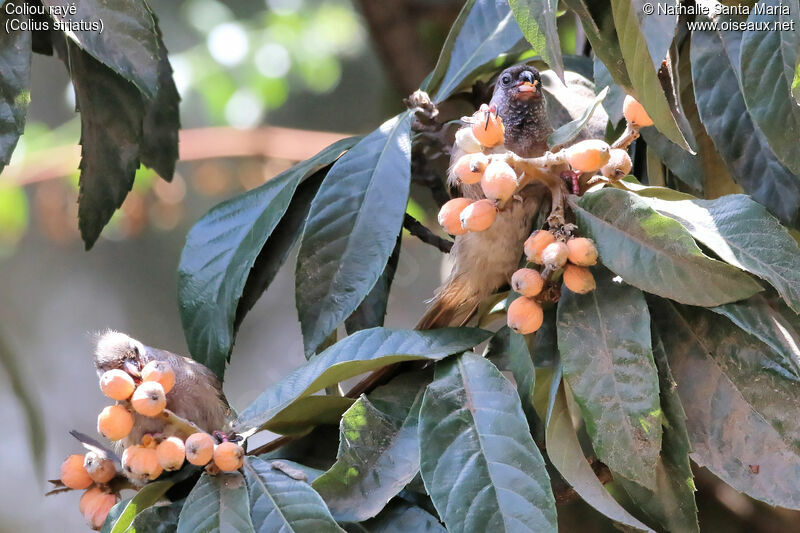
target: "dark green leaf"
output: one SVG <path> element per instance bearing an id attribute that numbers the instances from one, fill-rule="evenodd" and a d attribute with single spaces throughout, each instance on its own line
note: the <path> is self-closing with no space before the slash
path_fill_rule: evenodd
<path id="1" fill-rule="evenodd" d="M 19 15 L 7 15 L 3 9 L 0 15 L 0 70 L 1 74 L 0 79 L 0 172 L 9 161 L 20 136 L 23 132 L 28 105 L 30 101 L 30 69 L 32 52 L 31 47 L 31 31 L 6 31 L 6 24 L 8 20 L 15 19 L 23 23 L 29 20 L 29 16 Z"/>
<path id="2" fill-rule="evenodd" d="M 384 269 L 375 285 L 356 309 L 345 321 L 346 331 L 351 334 L 359 330 L 383 326 L 389 297 L 390 290 L 399 260 L 402 239 L 402 235 L 399 235 L 393 251 Z"/>
<path id="3" fill-rule="evenodd" d="M 309 429 L 319 425 L 338 425 L 343 413 L 352 406 L 355 400 L 339 396 L 329 396 L 315 395 L 302 398 L 289 406 L 274 417 L 264 426 L 266 430 L 285 435 L 307 433 Z"/>
<path id="4" fill-rule="evenodd" d="M 559 147 L 565 145 L 577 137 L 584 128 L 598 106 L 602 103 L 609 91 L 608 86 L 600 91 L 593 101 L 578 118 L 561 126 L 550 135 L 547 140 L 548 147 L 554 151 Z"/>
<path id="5" fill-rule="evenodd" d="M 438 103 L 446 99 L 458 89 L 462 83 L 472 72 L 501 54 L 510 50 L 524 37 L 506 2 L 498 2 L 494 0 L 468 0 L 459 14 L 448 35 L 435 68 L 427 83 L 421 88 L 434 95 L 433 100 Z"/>
<path id="6" fill-rule="evenodd" d="M 131 83 L 149 99 L 155 99 L 159 86 L 159 48 L 157 32 L 154 19 L 146 3 L 139 0 L 83 0 L 76 3 L 77 11 L 75 15 L 52 13 L 53 18 L 64 26 L 64 34 L 89 54 Z M 47 9 L 56 7 L 63 11 L 65 6 L 57 0 L 41 0 Z"/>
<path id="7" fill-rule="evenodd" d="M 352 144 L 351 138 L 333 144 L 316 155 L 273 178 L 263 185 L 218 205 L 197 222 L 190 231 L 180 261 L 178 286 L 180 306 L 185 335 L 192 357 L 209 367 L 221 378 L 224 374 L 226 362 L 234 341 L 234 323 L 240 298 L 257 257 L 261 254 L 268 239 L 286 211 L 297 187 L 302 179 L 330 163 Z M 279 252 L 287 253 L 285 248 Z"/>
<path id="8" fill-rule="evenodd" d="M 359 522 L 377 515 L 392 498 L 401 492 L 419 471 L 419 445 L 418 430 L 419 412 L 422 396 L 430 379 L 419 373 L 405 373 L 387 384 L 374 390 L 368 397 L 362 396 L 342 417 L 340 429 L 340 445 L 336 463 L 313 483 L 313 487 L 324 499 L 336 520 L 340 522 Z"/>
<path id="9" fill-rule="evenodd" d="M 243 475 L 238 472 L 226 474 L 222 473 L 212 476 L 204 472 L 201 477 L 186 499 L 180 514 L 177 533 L 207 533 L 216 532 L 243 533 L 256 532 L 250 517 L 250 506 L 248 496 L 248 489 Z M 248 457 L 248 462 L 254 460 Z"/>
<path id="10" fill-rule="evenodd" d="M 112 527 L 109 529 L 110 533 L 125 533 L 134 520 L 141 512 L 155 504 L 175 483 L 169 480 L 150 482 L 140 489 L 133 498 L 129 500 L 125 506 L 120 508 L 120 512 Z"/>
<path id="11" fill-rule="evenodd" d="M 638 20 L 640 29 L 650 56 L 653 68 L 657 71 L 661 66 L 671 45 L 676 31 L 678 20 L 677 1 L 669 0 L 660 4 L 656 4 L 654 13 L 647 14 L 644 8 L 645 0 L 631 0 L 631 6 Z"/>
<path id="12" fill-rule="evenodd" d="M 298 480 L 271 466 L 269 462 L 253 457 L 245 457 L 244 471 L 249 491 L 250 511 L 255 530 L 259 533 L 291 531 L 297 533 L 318 533 L 343 531 L 336 523 L 321 498 L 306 481 Z"/>
<path id="13" fill-rule="evenodd" d="M 678 126 L 653 64 L 643 29 L 644 24 L 643 20 L 651 18 L 644 15 L 641 9 L 636 7 L 637 2 L 626 0 L 610 0 L 621 52 L 628 72 L 634 97 L 644 106 L 654 123 L 654 126 L 670 140 L 686 150 L 691 149 Z"/>
<path id="14" fill-rule="evenodd" d="M 663 200 L 697 200 L 695 196 L 672 189 L 664 187 L 642 185 L 634 176 L 630 175 L 621 180 L 619 184 L 623 185 L 624 189 L 634 192 L 638 195 L 647 198 L 655 198 Z"/>
<path id="15" fill-rule="evenodd" d="M 180 98 L 172 76 L 173 73 L 157 22 L 153 14 L 156 31 L 158 35 L 158 74 L 159 86 L 153 99 L 147 103 L 143 120 L 143 136 L 140 155 L 143 164 L 153 169 L 164 179 L 168 181 L 173 177 L 176 162 L 179 156 L 178 143 L 178 132 L 180 128 L 180 121 L 179 108 Z"/>
<path id="16" fill-rule="evenodd" d="M 609 92 L 603 103 L 603 108 L 607 113 L 612 124 L 616 125 L 624 118 L 622 110 L 625 94 L 621 87 L 615 83 L 606 65 L 600 59 L 596 55 L 593 61 L 593 74 L 596 91 L 600 91 L 609 87 Z"/>
<path id="17" fill-rule="evenodd" d="M 596 242 L 603 263 L 627 282 L 643 290 L 692 305 L 713 306 L 746 298 L 761 290 L 760 286 L 748 276 L 734 267 L 707 257 L 699 249 L 690 235 L 678 222 L 659 214 L 648 205 L 646 200 L 626 191 L 606 188 L 583 196 L 574 207 L 579 227 Z"/>
<path id="18" fill-rule="evenodd" d="M 8 377 L 7 385 L 19 401 L 23 410 L 27 426 L 28 438 L 35 469 L 39 479 L 43 479 L 46 445 L 46 435 L 42 413 L 37 401 L 33 393 L 36 390 L 27 383 L 15 355 L 7 345 L 4 339 L 0 335 L 0 367 Z"/>
<path id="19" fill-rule="evenodd" d="M 665 530 L 675 532 L 699 532 L 696 503 L 694 497 L 695 490 L 689 457 L 691 446 L 686 427 L 686 416 L 676 390 L 677 386 L 671 374 L 663 344 L 656 331 L 653 331 L 654 358 L 658 368 L 661 404 L 664 416 L 662 450 L 658 461 L 656 475 L 656 491 L 651 491 L 624 479 L 619 480 L 634 503 L 652 520 Z"/>
<path id="20" fill-rule="evenodd" d="M 533 405 L 535 378 L 535 370 L 532 356 L 528 348 L 525 337 L 512 331 L 505 325 L 493 336 L 488 345 L 484 356 L 490 360 L 501 370 L 510 371 L 513 375 L 521 402 L 521 406 L 529 421 L 536 419 L 536 411 Z"/>
<path id="21" fill-rule="evenodd" d="M 388 505 L 386 509 L 376 517 L 363 523 L 366 530 L 371 533 L 446 533 L 447 531 L 435 517 L 421 508 L 399 500 Z"/>
<path id="22" fill-rule="evenodd" d="M 769 281 L 796 313 L 800 312 L 800 247 L 783 226 L 759 204 L 744 195 L 728 195 L 715 200 L 700 200 L 666 201 L 648 198 L 648 203 L 660 213 L 673 218 L 689 231 L 695 239 L 702 243 L 726 262 Z"/>
<path id="23" fill-rule="evenodd" d="M 265 390 L 254 402 L 241 413 L 235 425 L 237 433 L 260 428 L 295 401 L 343 380 L 393 363 L 410 360 L 436 360 L 469 349 L 487 339 L 492 334 L 483 330 L 471 328 L 448 328 L 425 331 L 393 330 L 382 328 L 375 328 L 360 331 L 346 338 L 314 357 L 302 366 L 289 374 L 281 381 Z"/>
<path id="24" fill-rule="evenodd" d="M 87 249 L 91 248 L 116 209 L 120 207 L 132 186 L 136 171 L 139 166 L 139 149 L 143 134 L 142 117 L 144 113 L 144 101 L 137 89 L 70 41 L 66 40 L 60 43 L 59 54 L 70 70 L 81 121 L 81 140 L 82 150 L 78 217 L 81 234 Z"/>
<path id="25" fill-rule="evenodd" d="M 768 357 L 770 350 L 759 341 L 740 330 L 726 319 L 706 310 L 681 306 L 653 298 L 651 308 L 656 326 L 663 341 L 687 417 L 687 427 L 693 450 L 691 457 L 698 464 L 706 467 L 736 489 L 770 504 L 800 510 L 800 491 L 796 481 L 800 475 L 799 433 L 800 422 L 796 415 L 800 406 L 800 383 L 790 382 L 775 374 L 763 370 L 771 365 Z"/>
<path id="26" fill-rule="evenodd" d="M 184 504 L 184 500 L 164 505 L 156 505 L 141 512 L 134 520 L 130 528 L 124 533 L 172 533 L 176 531 L 178 524 L 180 513 Z"/>
<path id="27" fill-rule="evenodd" d="M 565 0 L 565 4 L 577 15 L 583 25 L 584 30 L 595 54 L 607 68 L 614 81 L 621 87 L 629 91 L 631 90 L 631 81 L 626 69 L 615 27 L 612 12 L 607 1 L 597 0 Z"/>
<path id="28" fill-rule="evenodd" d="M 546 445 L 549 458 L 557 470 L 585 502 L 613 521 L 638 531 L 653 531 L 628 513 L 608 492 L 598 478 L 584 455 L 574 427 L 563 387 L 559 387 L 551 405 L 546 432 Z"/>
<path id="29" fill-rule="evenodd" d="M 796 225 L 800 222 L 800 180 L 780 163 L 755 125 L 745 105 L 734 66 L 738 66 L 741 33 L 733 32 L 698 31 L 693 33 L 691 44 L 692 78 L 698 111 L 706 130 L 739 184 L 757 201 L 763 204 L 785 224 Z"/>
<path id="30" fill-rule="evenodd" d="M 544 60 L 563 82 L 564 78 L 564 66 L 562 62 L 560 41 L 557 27 L 556 14 L 558 4 L 557 0 L 509 0 L 509 4 L 516 20 L 520 27 L 523 34 L 532 47 Z"/>
<path id="31" fill-rule="evenodd" d="M 800 152 L 797 147 L 800 136 L 800 106 L 792 95 L 792 86 L 796 67 L 800 58 L 800 34 L 795 26 L 800 18 L 800 5 L 797 0 L 760 0 L 748 16 L 748 22 L 762 26 L 746 29 L 742 35 L 740 59 L 742 92 L 750 115 L 766 138 L 778 159 L 796 175 L 800 174 Z M 760 7 L 764 12 L 758 13 Z"/>
<path id="32" fill-rule="evenodd" d="M 421 473 L 426 487 L 437 510 L 451 533 L 479 531 L 534 531 L 538 533 L 557 530 L 555 504 L 544 462 L 532 438 L 521 407 L 518 395 L 514 388 L 489 361 L 471 352 L 437 365 L 435 380 L 426 389 L 420 414 Z"/>
<path id="33" fill-rule="evenodd" d="M 333 165 L 311 205 L 298 256 L 296 274 L 296 302 L 307 356 L 313 353 L 322 341 L 355 310 L 376 283 L 387 263 L 400 233 L 410 186 L 410 114 L 406 112 L 388 121 L 357 144 Z"/>
<path id="34" fill-rule="evenodd" d="M 112 507 L 107 515 L 105 520 L 101 529 L 101 533 L 109 533 L 122 512 L 130 501 L 131 497 L 126 499 L 123 499 L 118 502 Z"/>
<path id="35" fill-rule="evenodd" d="M 650 319 L 644 295 L 636 288 L 612 280 L 612 274 L 604 269 L 594 269 L 597 289 L 585 295 L 578 295 L 564 288 L 558 304 L 558 343 L 564 377 L 580 407 L 597 456 L 613 471 L 646 487 L 655 488 L 656 464 L 661 446 L 662 431 L 657 371 L 653 359 L 650 332 Z"/>
<path id="36" fill-rule="evenodd" d="M 654 128 L 643 128 L 640 133 L 647 144 L 647 150 L 653 150 L 675 176 L 697 191 L 702 191 L 704 185 L 703 180 L 704 172 L 701 155 L 689 153 L 668 139 Z"/>
<path id="37" fill-rule="evenodd" d="M 711 310 L 727 317 L 737 325 L 769 346 L 779 357 L 772 358 L 774 365 L 765 365 L 765 370 L 778 373 L 787 379 L 800 381 L 800 322 L 797 315 L 780 300 L 770 301 L 763 295 L 756 295 L 746 300 L 712 308 Z"/>

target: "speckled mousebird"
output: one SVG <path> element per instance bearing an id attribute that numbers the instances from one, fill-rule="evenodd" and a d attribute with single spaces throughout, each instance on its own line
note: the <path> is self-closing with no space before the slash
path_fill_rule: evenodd
<path id="1" fill-rule="evenodd" d="M 499 212 L 496 220 L 490 228 L 482 232 L 473 232 L 457 236 L 450 252 L 453 264 L 450 274 L 431 301 L 429 308 L 417 326 L 421 329 L 463 325 L 470 319 L 481 301 L 509 281 L 512 274 L 518 267 L 524 241 L 530 233 L 533 218 L 537 215 L 543 195 L 542 187 L 531 185 L 520 191 L 519 198 L 512 200 L 507 208 Z M 504 70 L 497 79 L 490 105 L 502 119 L 505 129 L 505 145 L 492 151 L 510 150 L 523 157 L 535 157 L 544 154 L 547 149 L 546 139 L 554 131 L 549 120 L 539 71 L 531 66 L 519 65 Z M 479 184 L 457 184 L 462 196 L 473 199 L 485 198 Z M 450 161 L 454 162 L 464 153 L 455 146 Z"/>

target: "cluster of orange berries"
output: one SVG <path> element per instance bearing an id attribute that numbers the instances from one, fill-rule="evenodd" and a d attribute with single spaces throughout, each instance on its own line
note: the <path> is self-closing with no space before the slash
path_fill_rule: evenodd
<path id="1" fill-rule="evenodd" d="M 85 491 L 80 500 L 79 509 L 83 515 L 88 525 L 94 529 L 99 529 L 103 524 L 110 510 L 119 500 L 119 495 L 105 485 L 116 477 L 116 468 L 113 461 L 95 452 L 88 452 L 84 455 L 74 454 L 69 456 L 63 463 L 61 467 L 61 481 L 67 488 Z"/>
<path id="2" fill-rule="evenodd" d="M 535 298 L 541 294 L 548 278 L 561 272 L 564 285 L 572 291 L 581 294 L 585 294 L 595 289 L 595 281 L 588 267 L 596 264 L 598 256 L 597 250 L 592 240 L 584 237 L 571 237 L 565 241 L 558 240 L 552 232 L 544 230 L 537 230 L 525 241 L 524 251 L 528 261 L 535 264 L 544 266 L 545 275 L 533 268 L 521 268 L 512 275 L 511 282 L 512 289 L 522 295 L 510 304 L 507 311 L 507 323 L 509 328 L 520 334 L 528 334 L 537 331 L 543 323 L 543 311 L 540 304 Z"/>

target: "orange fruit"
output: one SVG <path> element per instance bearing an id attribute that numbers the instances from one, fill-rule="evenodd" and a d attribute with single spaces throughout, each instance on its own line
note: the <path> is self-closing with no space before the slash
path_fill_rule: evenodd
<path id="1" fill-rule="evenodd" d="M 468 232 L 461 226 L 460 215 L 463 210 L 473 202 L 466 198 L 454 198 L 445 203 L 441 208 L 438 215 L 438 222 L 447 233 L 451 235 L 461 235 Z"/>
<path id="2" fill-rule="evenodd" d="M 113 461 L 109 459 L 101 457 L 98 453 L 89 451 L 84 455 L 84 467 L 93 481 L 97 483 L 106 483 L 112 480 L 116 475 L 116 469 Z"/>
<path id="3" fill-rule="evenodd" d="M 127 400 L 132 394 L 135 388 L 135 384 L 133 378 L 128 374 L 122 370 L 118 369 L 112 369 L 104 373 L 100 379 L 100 387 L 103 393 L 110 398 L 119 401 Z"/>
<path id="4" fill-rule="evenodd" d="M 462 182 L 466 184 L 474 184 L 480 182 L 488 163 L 488 157 L 481 153 L 467 154 L 460 157 L 453 166 L 452 173 Z"/>
<path id="5" fill-rule="evenodd" d="M 571 264 L 566 265 L 563 275 L 563 282 L 566 287 L 573 292 L 580 294 L 586 294 L 592 291 L 596 288 L 596 283 L 592 274 L 588 268 Z"/>
<path id="6" fill-rule="evenodd" d="M 601 174 L 611 180 L 618 180 L 629 174 L 632 168 L 632 162 L 627 151 L 622 149 L 611 149 L 609 155 L 609 160 L 601 169 Z"/>
<path id="7" fill-rule="evenodd" d="M 516 175 L 510 165 L 502 161 L 496 160 L 488 164 L 480 181 L 482 190 L 487 199 L 495 201 L 506 201 L 510 199 L 516 190 L 517 186 Z"/>
<path id="8" fill-rule="evenodd" d="M 541 326 L 543 322 L 543 311 L 540 305 L 532 299 L 522 296 L 513 301 L 509 306 L 507 312 L 507 324 L 510 329 L 520 334 L 528 334 L 537 331 Z"/>
<path id="9" fill-rule="evenodd" d="M 158 460 L 163 469 L 169 471 L 179 470 L 184 463 L 186 450 L 184 443 L 179 437 L 171 436 L 159 443 L 156 449 Z"/>
<path id="10" fill-rule="evenodd" d="M 467 231 L 479 232 L 488 229 L 494 222 L 497 216 L 498 211 L 496 205 L 491 201 L 487 199 L 483 199 L 474 202 L 462 210 L 460 216 L 460 220 L 462 228 Z"/>
<path id="11" fill-rule="evenodd" d="M 185 443 L 186 459 L 192 464 L 199 466 L 204 466 L 212 460 L 213 456 L 215 443 L 213 438 L 207 433 L 199 432 L 191 435 L 186 439 Z"/>
<path id="12" fill-rule="evenodd" d="M 92 529 L 97 530 L 101 529 L 109 512 L 120 499 L 117 494 L 107 492 L 98 487 L 92 487 L 83 494 L 80 500 L 79 509 L 83 515 L 87 523 Z"/>
<path id="13" fill-rule="evenodd" d="M 598 170 L 608 163 L 610 156 L 610 148 L 608 144 L 603 141 L 596 139 L 589 139 L 577 143 L 569 147 L 565 150 L 566 160 L 573 169 L 583 172 L 593 172 Z"/>
<path id="14" fill-rule="evenodd" d="M 175 375 L 173 370 L 169 363 L 162 361 L 151 361 L 145 365 L 141 372 L 142 380 L 145 382 L 158 382 L 162 387 L 165 394 L 168 394 L 174 386 L 175 382 Z"/>
<path id="15" fill-rule="evenodd" d="M 92 479 L 84 466 L 84 455 L 74 454 L 68 457 L 61 465 L 61 480 L 64 485 L 72 489 L 85 489 L 92 485 Z"/>
<path id="16" fill-rule="evenodd" d="M 482 146 L 489 147 L 494 147 L 504 142 L 504 128 L 501 118 L 495 113 L 490 112 L 488 107 L 484 104 L 472 117 L 473 122 L 471 128 L 473 135 Z"/>
<path id="17" fill-rule="evenodd" d="M 237 470 L 243 466 L 244 450 L 239 444 L 232 442 L 224 442 L 216 446 L 213 455 L 213 459 L 216 466 L 223 472 L 231 472 Z"/>
<path id="18" fill-rule="evenodd" d="M 512 275 L 511 282 L 512 289 L 524 296 L 529 297 L 533 297 L 541 293 L 544 286 L 544 279 L 539 272 L 533 269 L 523 268 L 518 270 Z"/>
<path id="19" fill-rule="evenodd" d="M 547 246 L 555 242 L 555 238 L 553 234 L 545 230 L 535 230 L 524 243 L 524 252 L 528 260 L 529 261 L 540 265 L 544 264 L 541 254 Z"/>
<path id="20" fill-rule="evenodd" d="M 120 405 L 114 405 L 106 407 L 102 410 L 98 417 L 98 432 L 110 440 L 115 441 L 119 440 L 127 436 L 131 431 L 133 427 L 134 421 L 133 415 L 124 407 Z"/>
<path id="21" fill-rule="evenodd" d="M 544 265 L 554 269 L 559 269 L 566 263 L 569 253 L 569 249 L 565 243 L 558 241 L 546 246 L 541 255 Z"/>
<path id="22" fill-rule="evenodd" d="M 140 414 L 151 417 L 156 416 L 162 412 L 166 406 L 166 399 L 164 389 L 160 383 L 156 381 L 143 381 L 136 389 L 131 398 L 131 404 L 134 410 Z"/>
<path id="23" fill-rule="evenodd" d="M 641 127 L 653 126 L 653 122 L 643 107 L 636 99 L 629 95 L 626 95 L 623 104 L 623 114 L 625 118 L 630 124 Z"/>
<path id="24" fill-rule="evenodd" d="M 579 266 L 591 266 L 597 264 L 598 252 L 592 240 L 584 237 L 579 237 L 568 240 L 566 244 L 569 250 L 568 261 Z"/>
<path id="25" fill-rule="evenodd" d="M 153 480 L 159 477 L 163 471 L 159 462 L 156 449 L 138 445 L 132 445 L 125 449 L 122 458 L 122 463 L 123 469 L 142 481 Z"/>

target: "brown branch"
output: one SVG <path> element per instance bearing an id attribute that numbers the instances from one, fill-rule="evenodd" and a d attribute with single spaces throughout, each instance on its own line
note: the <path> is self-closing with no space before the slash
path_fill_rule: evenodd
<path id="1" fill-rule="evenodd" d="M 350 135 L 344 133 L 315 131 L 267 126 L 256 129 L 244 130 L 227 127 L 220 127 L 189 129 L 180 131 L 180 161 L 194 161 L 206 159 L 242 157 L 255 157 L 272 158 L 299 161 L 309 158 L 329 145 Z M 80 147 L 76 145 L 64 145 L 36 152 L 35 157 L 7 167 L 0 178 L 2 182 L 23 185 L 59 178 L 70 174 L 77 168 L 80 161 Z"/>
<path id="2" fill-rule="evenodd" d="M 403 226 L 406 229 L 413 235 L 425 243 L 434 246 L 444 253 L 449 253 L 454 243 L 447 239 L 442 238 L 436 235 L 428 228 L 409 214 L 407 212 L 404 217 Z"/>

